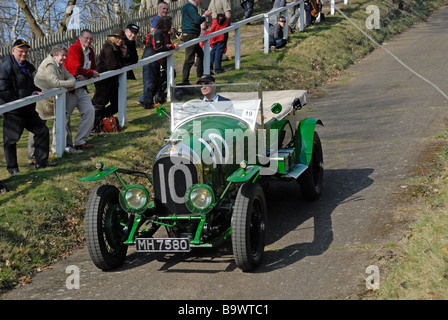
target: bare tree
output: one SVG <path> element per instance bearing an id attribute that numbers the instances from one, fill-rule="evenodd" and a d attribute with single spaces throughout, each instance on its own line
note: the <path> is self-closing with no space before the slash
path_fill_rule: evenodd
<path id="1" fill-rule="evenodd" d="M 24 0 L 16 0 L 17 3 L 21 10 L 25 16 L 25 18 L 28 23 L 31 30 L 38 38 L 42 38 L 46 36 L 45 35 L 41 28 L 39 26 L 36 20 L 30 10 L 30 9 Z"/>
<path id="2" fill-rule="evenodd" d="M 77 0 L 68 0 L 67 6 L 63 17 L 59 25 L 58 31 L 59 33 L 64 32 L 67 30 L 67 25 L 71 15 L 72 15 L 73 9 L 77 2 Z"/>
<path id="3" fill-rule="evenodd" d="M 115 18 L 120 17 L 122 12 L 121 7 L 120 0 L 112 0 L 112 11 L 114 14 Z"/>

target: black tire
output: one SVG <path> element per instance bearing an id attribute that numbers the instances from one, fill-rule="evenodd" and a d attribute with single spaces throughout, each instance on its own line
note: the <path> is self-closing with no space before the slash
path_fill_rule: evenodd
<path id="1" fill-rule="evenodd" d="M 234 257 L 237 267 L 244 271 L 250 271 L 256 268 L 260 264 L 264 252 L 265 240 L 265 233 L 267 218 L 267 208 L 263 190 L 259 184 L 247 182 L 240 187 L 236 199 L 232 219 L 232 244 Z"/>
<path id="2" fill-rule="evenodd" d="M 312 157 L 308 168 L 298 179 L 299 184 L 300 184 L 303 196 L 308 200 L 311 201 L 317 200 L 322 194 L 323 180 L 323 173 L 324 169 L 323 164 L 323 154 L 321 142 L 317 132 L 314 132 L 313 145 Z"/>
<path id="3" fill-rule="evenodd" d="M 100 269 L 104 271 L 112 270 L 120 266 L 124 261 L 126 257 L 128 246 L 124 244 L 124 237 L 122 224 L 127 222 L 128 218 L 128 214 L 121 209 L 119 203 L 119 191 L 115 186 L 109 185 L 103 185 L 94 189 L 90 196 L 87 204 L 85 220 L 85 232 L 87 245 L 90 256 L 94 264 Z"/>

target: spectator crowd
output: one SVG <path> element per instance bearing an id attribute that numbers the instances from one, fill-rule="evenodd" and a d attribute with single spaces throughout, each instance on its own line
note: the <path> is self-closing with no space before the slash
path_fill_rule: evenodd
<path id="1" fill-rule="evenodd" d="M 101 73 L 134 64 L 139 60 L 135 38 L 140 28 L 132 22 L 123 30 L 118 28 L 111 31 L 97 56 L 91 45 L 95 34 L 87 28 L 81 31 L 77 41 L 68 48 L 62 45 L 55 45 L 37 68 L 26 59 L 31 46 L 24 40 L 20 38 L 13 43 L 11 54 L 4 57 L 0 67 L 0 105 L 32 95 L 43 95 L 44 91 L 54 88 L 66 87 L 65 151 L 70 154 L 79 154 L 95 147 L 88 140 L 90 136 L 109 130 L 111 122 L 118 111 L 118 94 L 119 82 L 117 76 L 94 82 L 95 90 L 91 100 L 87 87 L 75 88 L 77 81 L 101 77 Z M 53 120 L 51 145 L 49 130 L 45 121 L 55 118 L 55 98 L 52 97 L 3 114 L 3 146 L 7 171 L 12 175 L 20 174 L 17 158 L 17 144 L 26 128 L 28 132 L 28 163 L 35 166 L 36 170 L 57 166 L 57 162 L 49 161 L 50 154 L 56 152 L 55 132 L 56 124 Z M 211 0 L 208 9 L 200 14 L 198 7 L 203 0 L 189 0 L 182 8 L 182 21 L 181 40 L 186 42 L 199 37 L 204 34 L 221 30 L 229 26 L 232 15 L 229 0 Z M 158 6 L 158 13 L 151 21 L 151 31 L 147 34 L 142 59 L 169 50 L 178 50 L 179 45 L 170 41 L 176 35 L 169 12 L 169 4 L 161 0 Z M 148 110 L 166 102 L 166 57 L 145 65 L 143 69 L 143 91 L 137 103 Z M 203 61 L 204 53 L 200 43 L 185 49 L 185 58 L 182 69 L 182 85 L 189 85 L 191 67 L 195 65 L 198 82 L 204 75 Z M 219 74 L 224 72 L 221 62 L 227 47 L 228 33 L 210 39 L 210 66 L 211 74 Z M 273 24 L 270 34 L 270 45 L 276 48 L 284 47 L 287 41 L 282 37 L 286 19 L 280 15 Z M 244 10 L 244 18 L 249 18 L 254 12 L 254 0 L 241 0 L 241 5 Z M 71 117 L 76 107 L 80 115 L 76 136 L 72 138 Z M 290 19 L 289 31 L 294 33 L 298 15 L 297 6 L 288 12 Z M 314 11 L 319 0 L 306 1 L 307 25 L 312 23 L 311 7 Z M 273 9 L 286 5 L 286 0 L 275 0 Z M 7 191 L 7 186 L 0 181 L 0 192 Z M 127 73 L 127 79 L 136 79 L 132 70 Z"/>

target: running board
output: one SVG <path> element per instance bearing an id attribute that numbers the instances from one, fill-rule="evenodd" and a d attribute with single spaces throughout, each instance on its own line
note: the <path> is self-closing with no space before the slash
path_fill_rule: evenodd
<path id="1" fill-rule="evenodd" d="M 308 167 L 308 166 L 301 164 L 296 164 L 291 171 L 286 174 L 287 177 L 293 177 L 291 178 L 297 179 Z"/>

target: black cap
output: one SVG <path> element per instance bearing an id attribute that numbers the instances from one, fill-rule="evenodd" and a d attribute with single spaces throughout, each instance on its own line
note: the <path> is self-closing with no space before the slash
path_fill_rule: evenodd
<path id="1" fill-rule="evenodd" d="M 29 48 L 31 48 L 31 47 L 27 42 L 22 39 L 18 39 L 14 42 L 13 47 L 21 47 L 25 46 Z"/>
<path id="2" fill-rule="evenodd" d="M 215 78 L 212 76 L 208 74 L 204 74 L 197 82 L 197 84 L 199 84 L 203 82 L 215 82 Z"/>
<path id="3" fill-rule="evenodd" d="M 128 29 L 132 32 L 137 33 L 139 31 L 139 27 L 135 24 L 133 23 L 131 23 L 127 25 L 126 29 Z"/>

